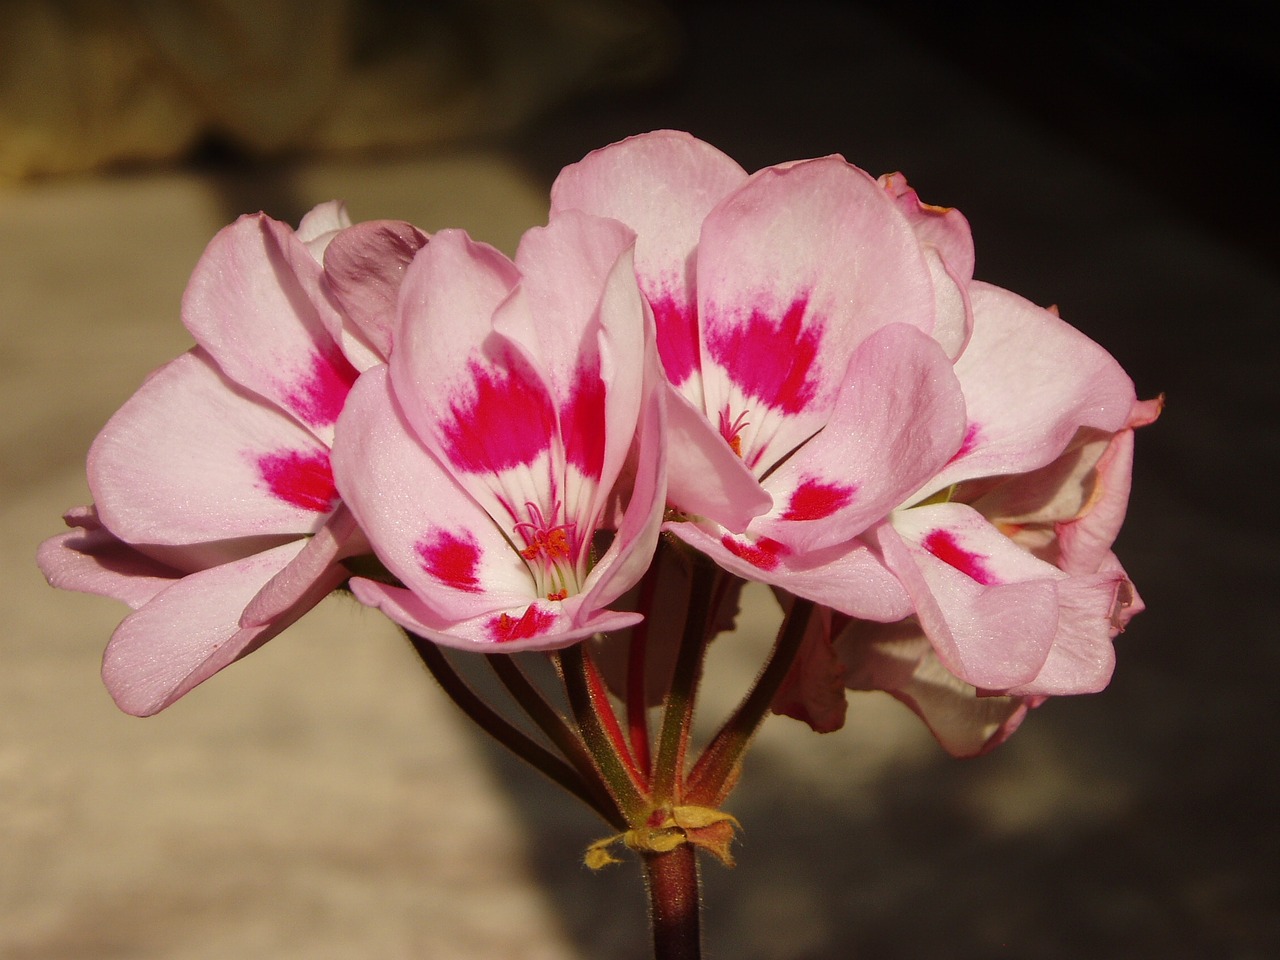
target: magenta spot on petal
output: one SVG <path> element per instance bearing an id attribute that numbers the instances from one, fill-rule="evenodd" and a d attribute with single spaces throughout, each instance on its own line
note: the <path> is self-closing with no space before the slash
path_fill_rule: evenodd
<path id="1" fill-rule="evenodd" d="M 601 474 L 604 456 L 606 431 L 605 405 L 606 399 L 605 386 L 599 375 L 598 359 L 588 368 L 580 368 L 577 372 L 570 399 L 561 411 L 561 427 L 567 461 L 579 468 L 585 476 L 598 480 Z"/>
<path id="2" fill-rule="evenodd" d="M 929 553 L 983 585 L 993 585 L 1001 582 L 984 564 L 985 557 L 966 550 L 960 546 L 955 537 L 950 531 L 939 529 L 931 532 L 923 539 L 923 546 Z"/>
<path id="3" fill-rule="evenodd" d="M 815 520 L 827 517 L 851 502 L 856 491 L 856 486 L 831 483 L 823 483 L 809 477 L 792 493 L 787 511 L 781 517 L 786 520 Z"/>
<path id="4" fill-rule="evenodd" d="M 950 459 L 947 463 L 952 463 L 962 458 L 970 453 L 977 444 L 981 432 L 979 427 L 976 423 L 970 422 L 967 427 L 965 434 L 960 447 L 957 451 Z"/>
<path id="5" fill-rule="evenodd" d="M 458 468 L 474 473 L 495 472 L 532 462 L 550 446 L 555 429 L 555 415 L 546 391 L 534 372 L 518 357 L 509 352 L 500 362 L 503 368 L 488 370 L 473 361 L 468 366 L 473 379 L 472 392 L 464 393 L 449 403 L 454 422 L 443 426 L 449 457 Z"/>
<path id="6" fill-rule="evenodd" d="M 773 539 L 764 537 L 754 542 L 739 541 L 727 534 L 721 537 L 721 544 L 735 555 L 762 570 L 771 570 L 776 568 L 782 556 L 786 555 L 788 551 L 785 545 Z"/>
<path id="7" fill-rule="evenodd" d="M 470 535 L 458 536 L 445 530 L 434 530 L 416 544 L 416 550 L 426 572 L 447 586 L 473 593 L 482 592 L 475 571 L 480 558 L 480 547 Z"/>
<path id="8" fill-rule="evenodd" d="M 650 300 L 655 319 L 657 348 L 667 377 L 673 385 L 678 386 L 685 382 L 700 365 L 696 308 L 680 304 L 668 293 Z"/>
<path id="9" fill-rule="evenodd" d="M 726 370 L 729 377 L 743 392 L 770 407 L 794 414 L 804 410 L 813 400 L 817 391 L 817 381 L 809 376 L 815 362 L 822 335 L 822 323 L 803 324 L 808 302 L 806 298 L 797 298 L 787 309 L 780 320 L 776 321 L 760 310 L 753 310 L 748 320 L 740 324 L 719 323 L 708 327 L 707 346 L 712 357 Z"/>
<path id="10" fill-rule="evenodd" d="M 260 474 L 274 496 L 297 507 L 319 513 L 326 513 L 333 509 L 338 497 L 327 451 L 302 452 L 290 451 L 259 456 L 257 466 Z"/>
<path id="11" fill-rule="evenodd" d="M 325 354 L 313 354 L 310 373 L 286 395 L 286 401 L 290 409 L 305 422 L 313 426 L 327 426 L 335 423 L 344 406 L 346 398 L 359 373 L 335 346 Z"/>
<path id="12" fill-rule="evenodd" d="M 538 636 L 552 627 L 556 620 L 555 614 L 539 608 L 535 605 L 530 605 L 519 619 L 504 613 L 488 621 L 487 626 L 490 637 L 497 642 L 506 642 Z"/>

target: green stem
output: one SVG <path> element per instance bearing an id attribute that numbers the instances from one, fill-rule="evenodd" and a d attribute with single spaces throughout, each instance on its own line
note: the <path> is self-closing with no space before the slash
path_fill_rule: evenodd
<path id="1" fill-rule="evenodd" d="M 663 553 L 661 542 L 652 563 L 641 584 L 639 602 L 639 609 L 646 619 L 632 627 L 628 650 L 625 707 L 629 738 L 636 762 L 648 779 L 652 779 L 652 763 L 649 738 L 647 684 L 648 664 L 647 660 L 649 631 L 653 605 Z"/>
<path id="2" fill-rule="evenodd" d="M 597 808 L 614 809 L 614 816 L 608 820 L 620 829 L 625 825 L 625 820 L 599 775 L 591 756 L 581 738 L 569 725 L 561 714 L 553 707 L 510 655 L 502 654 L 487 654 L 486 659 L 496 675 L 533 723 L 541 729 L 575 769 L 595 798 Z"/>
<path id="3" fill-rule="evenodd" d="M 751 690 L 713 739 L 695 765 L 688 780 L 685 802 L 715 807 L 722 804 L 732 786 L 742 757 L 793 663 L 803 641 L 814 606 L 813 601 L 796 598 L 780 629 L 770 658 Z"/>
<path id="4" fill-rule="evenodd" d="M 634 763 L 626 752 L 626 745 L 620 736 L 611 737 L 601 713 L 607 710 L 613 721 L 612 727 L 617 729 L 617 722 L 606 696 L 599 696 L 599 690 L 593 690 L 587 656 L 582 644 L 576 644 L 556 652 L 570 707 L 587 749 L 590 753 L 600 774 L 629 825 L 634 825 L 642 821 L 648 809 L 648 801 L 642 786 L 634 774 Z"/>
<path id="5" fill-rule="evenodd" d="M 691 576 L 689 603 L 671 685 L 664 703 L 653 776 L 653 797 L 658 802 L 677 802 L 677 788 L 683 781 L 685 757 L 690 734 L 698 684 L 701 676 L 710 616 L 719 579 L 716 565 L 700 553 L 690 552 Z"/>
<path id="6" fill-rule="evenodd" d="M 700 899 L 696 851 L 693 845 L 685 843 L 665 852 L 645 854 L 643 858 L 646 882 L 649 898 L 655 960 L 698 960 L 701 956 Z"/>
<path id="7" fill-rule="evenodd" d="M 601 805 L 580 775 L 566 762 L 516 728 L 481 699 L 456 672 L 443 653 L 434 643 L 405 629 L 406 635 L 426 668 L 456 705 L 483 730 L 517 756 L 580 799 L 609 823 L 619 828 L 623 827 L 616 809 Z"/>

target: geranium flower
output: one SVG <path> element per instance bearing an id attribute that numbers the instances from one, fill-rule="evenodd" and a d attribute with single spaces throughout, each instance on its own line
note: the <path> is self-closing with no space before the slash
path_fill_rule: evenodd
<path id="1" fill-rule="evenodd" d="M 480 649 L 550 649 L 635 623 L 640 616 L 607 609 L 645 573 L 656 543 L 665 499 L 666 453 L 662 443 L 663 409 L 653 328 L 634 278 L 631 232 L 617 222 L 571 214 L 524 235 L 514 262 L 458 231 L 440 231 L 410 265 L 403 283 L 390 363 L 361 377 L 340 420 L 333 460 L 339 489 L 396 584 L 363 577 L 350 581 L 354 594 L 401 625 L 441 644 Z"/>
<path id="2" fill-rule="evenodd" d="M 858 535 L 893 510 L 950 460 L 965 436 L 964 401 L 950 362 L 966 341 L 969 322 L 963 244 L 968 229 L 954 218 L 932 233 L 927 215 L 907 216 L 912 197 L 896 196 L 838 156 L 770 167 L 750 177 L 719 151 L 685 134 L 661 131 L 604 148 L 562 172 L 552 191 L 552 221 L 574 209 L 614 217 L 637 230 L 636 266 L 641 288 L 655 309 L 662 363 L 669 382 L 671 476 L 669 502 L 687 518 L 667 528 L 735 574 L 780 586 L 858 616 L 891 621 L 911 612 L 907 594 Z"/>
<path id="3" fill-rule="evenodd" d="M 1137 404 L 1131 380 L 1105 350 L 1052 314 L 1007 291 L 976 282 L 970 288 L 974 312 L 973 337 L 956 363 L 969 417 L 964 443 L 948 465 L 902 508 L 869 532 L 911 597 L 916 616 L 948 671 L 979 689 L 1030 695 L 1093 692 L 1106 685 L 1113 665 L 1113 625 L 1133 589 L 1110 551 L 1127 503 L 1131 457 L 1132 427 L 1155 415 L 1150 404 Z"/>
<path id="4" fill-rule="evenodd" d="M 993 749 L 1015 731 L 1027 713 L 1050 695 L 1096 692 L 1108 684 L 1114 665 L 1113 640 L 1144 605 L 1111 549 L 1125 515 L 1130 489 L 1135 428 L 1154 422 L 1162 407 L 1159 400 L 1132 403 L 1121 429 L 1111 434 L 1095 426 L 1080 427 L 1053 462 L 1025 473 L 957 481 L 945 501 L 900 510 L 876 533 L 903 545 L 885 552 L 890 565 L 902 564 L 919 613 L 895 624 L 815 616 L 791 681 L 774 707 L 821 730 L 835 729 L 843 719 L 838 689 L 885 690 L 906 704 L 923 719 L 943 747 L 955 756 L 973 756 Z M 1073 352 L 1083 381 L 1114 388 L 1111 400 L 1124 400 L 1124 388 L 1108 358 L 1054 318 L 999 290 L 996 298 L 1027 322 L 1024 335 L 1044 342 L 1046 356 L 1063 349 Z M 988 421 L 986 454 L 971 448 L 975 460 L 968 468 L 948 467 L 949 477 L 991 469 L 999 455 L 997 436 L 1013 436 L 1012 422 Z M 1109 419 L 1105 402 L 1077 409 L 1075 417 Z M 1028 677 L 1022 682 L 998 686 L 980 681 L 1003 672 Z M 1030 609 L 1010 612 L 1009 586 L 1022 583 L 1027 594 L 1015 598 Z M 1001 334 L 1013 356 L 1029 346 L 1018 335 Z M 977 294 L 979 330 L 987 305 L 985 291 Z M 1030 630 L 1037 642 L 1022 644 L 1022 630 Z M 1105 400 L 1108 390 L 1099 390 L 1093 399 Z M 1034 367 L 1036 351 L 1026 354 Z"/>
<path id="5" fill-rule="evenodd" d="M 119 598 L 135 609 L 114 632 L 104 656 L 103 681 L 122 711 L 151 715 L 284 629 L 348 577 L 339 560 L 368 548 L 333 484 L 329 450 L 339 412 L 360 368 L 377 359 L 371 347 L 348 348 L 359 334 L 324 284 L 319 256 L 350 223 L 339 203 L 317 206 L 295 231 L 261 214 L 242 218 L 216 235 L 197 264 L 183 299 L 182 320 L 199 345 L 153 373 L 100 432 L 88 456 L 88 478 L 95 505 L 67 514 L 73 531 L 42 544 L 38 560 L 52 585 Z"/>

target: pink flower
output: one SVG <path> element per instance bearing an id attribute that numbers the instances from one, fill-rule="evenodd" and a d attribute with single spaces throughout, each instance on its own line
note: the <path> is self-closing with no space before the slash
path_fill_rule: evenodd
<path id="1" fill-rule="evenodd" d="M 339 204 L 322 204 L 306 216 L 297 232 L 261 214 L 242 218 L 216 235 L 197 265 L 183 299 L 181 318 L 199 345 L 153 373 L 102 430 L 89 453 L 88 476 L 95 506 L 67 514 L 73 531 L 43 543 L 38 560 L 52 585 L 114 597 L 135 608 L 116 629 L 104 655 L 104 683 L 122 711 L 151 715 L 281 631 L 348 577 L 339 560 L 368 548 L 337 493 L 329 460 L 334 427 L 359 367 L 377 359 L 325 285 L 318 256 L 350 224 Z"/>
<path id="2" fill-rule="evenodd" d="M 1113 633 L 1132 612 L 1132 587 L 1110 551 L 1128 492 L 1128 431 L 1141 418 L 1129 377 L 1105 351 L 1051 314 L 1008 292 L 973 280 L 974 253 L 968 224 L 957 211 L 925 205 L 899 174 L 875 180 L 836 157 L 779 165 L 749 176 L 716 150 L 684 134 L 660 132 L 615 144 L 564 170 L 553 189 L 552 219 L 573 208 L 618 218 L 637 230 L 636 272 L 656 315 L 662 360 L 671 389 L 671 502 L 686 518 L 667 527 L 737 575 L 770 583 L 861 621 L 911 621 L 917 672 L 909 692 L 899 670 L 892 688 L 903 698 L 938 705 L 916 686 L 1006 692 L 1010 705 L 977 742 L 988 745 L 1010 730 L 1033 697 L 1100 689 L 1111 675 Z M 881 676 L 856 659 L 842 665 L 827 639 L 809 644 L 779 708 L 827 728 L 838 722 L 831 686 L 846 670 L 853 677 Z M 929 657 L 955 684 L 929 676 Z M 902 628 L 890 631 L 901 655 Z"/>
<path id="3" fill-rule="evenodd" d="M 1129 491 L 1134 428 L 1151 422 L 1159 415 L 1160 401 L 1135 403 L 1125 428 L 1111 435 L 1092 429 L 1083 429 L 1066 451 L 1048 466 L 1022 475 L 960 484 L 952 494 L 959 500 L 973 496 L 967 507 L 995 529 L 987 538 L 1002 537 L 1027 555 L 1019 561 L 1058 592 L 1054 638 L 1033 680 L 1005 690 L 980 689 L 957 674 L 965 669 L 946 660 L 917 615 L 893 624 L 851 620 L 819 608 L 788 682 L 774 702 L 773 710 L 803 720 L 822 733 L 843 724 L 843 690 L 885 690 L 917 713 L 948 752 L 961 758 L 986 753 L 1010 737 L 1030 710 L 1053 694 L 1092 692 L 1106 685 L 1115 661 L 1111 641 L 1144 606 L 1110 549 L 1123 518 Z M 957 617 L 956 608 L 935 594 L 923 606 L 935 616 Z M 962 558 L 933 544 L 945 562 L 967 566 Z M 968 639 L 972 623 L 950 632 Z M 1075 597 L 1092 595 L 1099 603 L 1072 602 Z M 912 558 L 924 567 L 939 556 Z M 1016 637 L 1004 647 L 1017 653 Z"/>
<path id="4" fill-rule="evenodd" d="M 574 208 L 617 218 L 637 231 L 636 266 L 640 284 L 655 313 L 670 406 L 670 503 L 688 518 L 668 528 L 730 571 L 871 619 L 896 620 L 912 610 L 905 591 L 860 536 L 945 466 L 965 436 L 965 403 L 951 363 L 968 336 L 969 312 L 965 283 L 973 260 L 963 219 L 935 217 L 909 196 L 894 194 L 837 156 L 770 167 L 750 177 L 723 154 L 684 133 L 658 132 L 606 147 L 563 171 L 552 190 L 552 221 Z"/>
<path id="5" fill-rule="evenodd" d="M 665 498 L 666 453 L 662 445 L 663 407 L 651 321 L 636 286 L 632 260 L 633 234 L 616 222 L 570 214 L 524 236 L 514 262 L 456 230 L 438 233 L 407 269 L 389 363 L 361 377 L 340 420 L 333 456 L 338 486 L 385 567 L 399 583 L 357 578 L 350 582 L 355 595 L 398 623 L 441 644 L 474 649 L 550 649 L 635 623 L 640 616 L 607 609 L 647 570 L 658 535 Z"/>
<path id="6" fill-rule="evenodd" d="M 973 336 L 956 364 L 969 415 L 965 441 L 950 462 L 899 510 L 869 532 L 910 596 L 916 616 L 948 671 L 979 689 L 1028 695 L 1094 692 L 1107 684 L 1114 662 L 1111 639 L 1133 588 L 1110 550 L 1127 504 L 1133 426 L 1148 419 L 1150 406 L 1137 404 L 1130 379 L 1107 352 L 1054 315 L 1007 291 L 975 282 L 970 289 L 974 312 Z"/>

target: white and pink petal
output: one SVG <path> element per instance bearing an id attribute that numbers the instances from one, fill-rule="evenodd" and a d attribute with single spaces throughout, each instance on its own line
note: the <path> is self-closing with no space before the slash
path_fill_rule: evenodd
<path id="1" fill-rule="evenodd" d="M 772 512 L 755 523 L 753 529 L 784 542 L 797 553 L 829 546 L 854 537 L 889 513 L 948 461 L 961 441 L 966 421 L 964 400 L 946 354 L 930 336 L 907 324 L 891 324 L 873 333 L 855 349 L 834 408 L 824 429 L 801 446 L 763 484 L 775 500 Z"/>
<path id="2" fill-rule="evenodd" d="M 949 672 L 982 690 L 1004 690 L 1031 681 L 1041 670 L 1057 635 L 1059 614 L 1058 583 L 1067 576 L 1053 566 L 1032 556 L 992 527 L 982 516 L 963 504 L 946 503 L 899 511 L 873 531 L 886 563 L 909 594 L 916 615 Z"/>
<path id="3" fill-rule="evenodd" d="M 179 545 L 236 538 L 308 534 L 318 529 L 338 502 L 326 446 L 296 420 L 231 383 L 199 347 L 158 369 L 109 421 L 92 446 L 88 461 L 89 481 L 102 522 L 118 536 L 132 543 Z"/>
<path id="4" fill-rule="evenodd" d="M 1008 291 L 975 281 L 969 288 L 975 315 L 974 334 L 954 367 L 964 389 L 970 420 L 965 445 L 952 463 L 939 474 L 934 489 L 976 477 L 1029 472 L 1050 463 L 1064 451 L 1082 426 L 1113 433 L 1124 427 L 1135 402 L 1132 381 L 1108 352 L 1051 313 Z"/>
<path id="5" fill-rule="evenodd" d="M 375 368 L 361 377 L 344 412 L 334 450 L 335 475 L 345 501 L 383 565 L 422 599 L 437 624 L 459 622 L 496 608 L 528 603 L 537 597 L 534 581 L 524 561 L 488 512 L 457 483 L 452 474 L 418 440 L 400 414 L 385 368 Z"/>
<path id="6" fill-rule="evenodd" d="M 289 412 L 326 442 L 331 441 L 333 425 L 357 373 L 329 331 L 342 328 L 341 318 L 321 287 L 322 267 L 289 227 L 260 214 L 242 217 L 216 235 L 197 264 L 183 297 L 183 323 L 229 378 Z"/>
<path id="7" fill-rule="evenodd" d="M 934 283 L 913 231 L 888 195 L 869 176 L 836 156 L 763 170 L 721 202 L 704 221 L 697 262 L 706 409 L 713 420 L 723 413 L 731 425 L 745 412 L 748 421 L 739 433 L 743 458 L 760 474 L 825 423 L 853 349 L 872 332 L 892 322 L 910 323 L 930 333 L 934 326 Z"/>
<path id="8" fill-rule="evenodd" d="M 299 540 L 257 554 L 186 576 L 161 591 L 119 624 L 104 654 L 102 679 L 121 711 L 143 717 L 159 712 L 209 677 L 277 635 L 310 608 L 301 604 L 266 625 L 241 629 L 238 620 L 251 598 L 302 549 L 303 541 Z M 315 602 L 342 582 L 346 575 L 336 568 L 314 586 L 312 598 Z"/>
<path id="9" fill-rule="evenodd" d="M 572 208 L 621 221 L 636 232 L 636 271 L 642 291 L 651 303 L 657 320 L 658 349 L 668 378 L 692 401 L 701 403 L 700 362 L 694 255 L 703 221 L 713 207 L 748 178 L 742 168 L 725 154 L 685 133 L 665 130 L 630 138 L 597 151 L 563 170 L 552 187 L 551 214 L 553 218 Z"/>

